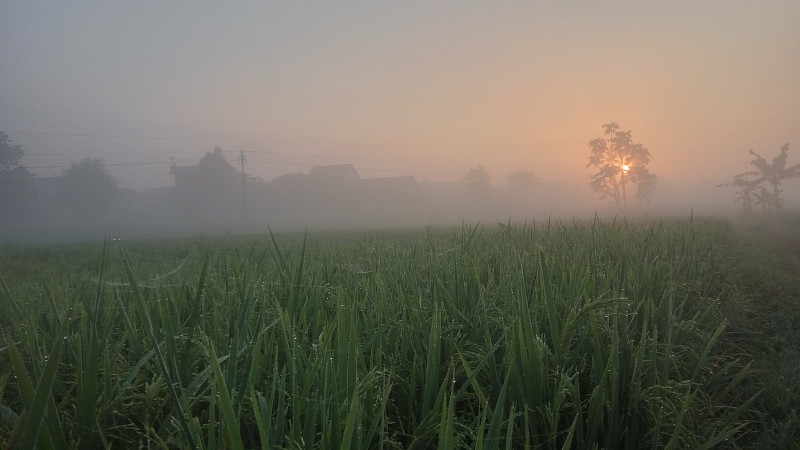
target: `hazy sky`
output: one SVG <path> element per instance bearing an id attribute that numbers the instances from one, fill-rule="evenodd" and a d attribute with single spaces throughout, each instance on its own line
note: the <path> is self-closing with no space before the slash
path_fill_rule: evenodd
<path id="1" fill-rule="evenodd" d="M 123 187 L 167 186 L 169 161 L 192 165 L 219 144 L 234 165 L 239 150 L 246 150 L 248 172 L 269 179 L 286 172 L 306 171 L 314 164 L 355 163 L 364 177 L 414 174 L 419 180 L 456 181 L 473 165 L 484 164 L 498 184 L 515 168 L 529 168 L 546 181 L 588 181 L 587 141 L 602 134 L 601 125 L 615 120 L 654 154 L 651 170 L 663 179 L 721 182 L 746 168 L 750 147 L 771 158 L 785 141 L 790 143 L 790 161 L 800 163 L 800 1 L 516 2 L 132 2 L 37 2 L 8 0 L 0 3 L 0 129 L 27 149 L 26 166 L 64 165 L 88 155 L 102 156 Z M 58 169 L 38 169 L 40 175 L 57 174 Z"/>

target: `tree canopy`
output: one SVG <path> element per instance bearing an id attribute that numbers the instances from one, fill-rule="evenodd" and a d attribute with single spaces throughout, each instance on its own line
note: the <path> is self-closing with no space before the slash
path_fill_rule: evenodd
<path id="1" fill-rule="evenodd" d="M 636 197 L 639 204 L 647 202 L 650 193 L 654 190 L 656 176 L 649 171 L 648 167 L 651 157 L 649 150 L 641 144 L 634 143 L 631 131 L 621 131 L 618 123 L 610 123 L 603 126 L 604 135 L 589 142 L 590 152 L 589 161 L 586 167 L 593 167 L 598 170 L 591 178 L 590 186 L 595 192 L 599 193 L 601 197 L 610 199 L 618 209 L 625 209 L 627 205 L 626 185 L 630 183 L 637 185 Z"/>
<path id="2" fill-rule="evenodd" d="M 105 211 L 115 199 L 117 182 L 115 178 L 108 173 L 102 158 L 87 157 L 78 162 L 73 162 L 63 175 L 63 192 L 66 202 L 75 209 L 77 213 L 88 215 L 96 214 Z"/>
<path id="3" fill-rule="evenodd" d="M 535 187 L 539 184 L 539 178 L 530 170 L 521 169 L 512 172 L 507 176 L 507 180 L 510 187 L 514 189 L 521 189 L 519 190 L 531 189 Z"/>
<path id="4" fill-rule="evenodd" d="M 24 155 L 24 150 L 21 145 L 13 143 L 5 132 L 0 132 L 0 211 L 7 212 L 11 209 L 30 203 L 31 197 L 31 190 L 30 181 L 32 174 L 20 163 Z"/>
<path id="5" fill-rule="evenodd" d="M 469 190 L 474 193 L 485 193 L 489 191 L 491 187 L 489 171 L 482 165 L 479 165 L 468 172 L 464 177 L 464 181 L 468 189 Z"/>
<path id="6" fill-rule="evenodd" d="M 4 132 L 0 132 L 0 176 L 4 176 L 10 172 L 20 168 L 24 169 L 20 163 L 21 160 L 24 155 L 24 151 L 21 145 L 17 144 L 13 144 L 8 135 Z"/>
<path id="7" fill-rule="evenodd" d="M 771 164 L 759 154 L 751 149 L 747 152 L 755 158 L 749 163 L 759 170 L 745 172 L 735 175 L 732 183 L 723 184 L 718 186 L 732 186 L 738 188 L 736 202 L 742 202 L 744 213 L 751 213 L 754 196 L 757 203 L 766 211 L 774 209 L 781 210 L 784 200 L 781 196 L 782 191 L 781 185 L 784 180 L 795 178 L 800 178 L 800 164 L 787 166 L 789 144 L 785 143 L 782 147 L 779 154 L 773 160 Z M 767 184 L 771 187 L 771 191 L 762 185 Z"/>

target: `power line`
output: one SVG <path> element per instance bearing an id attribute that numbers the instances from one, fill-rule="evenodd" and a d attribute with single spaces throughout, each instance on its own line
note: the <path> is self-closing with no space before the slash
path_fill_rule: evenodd
<path id="1" fill-rule="evenodd" d="M 209 142 L 245 142 L 282 145 L 344 145 L 358 147 L 366 146 L 383 147 L 414 147 L 427 148 L 432 147 L 455 148 L 482 148 L 505 147 L 522 147 L 570 144 L 584 144 L 584 141 L 515 142 L 462 143 L 444 142 L 390 142 L 351 140 L 337 140 L 319 139 L 312 137 L 299 137 L 295 140 L 277 139 L 265 139 L 245 137 L 209 137 L 205 138 L 129 135 L 113 134 L 79 133 L 40 131 L 21 131 L 7 130 L 11 133 L 26 135 L 39 135 L 69 137 L 105 138 L 120 139 L 147 140 L 186 141 Z"/>
<path id="2" fill-rule="evenodd" d="M 379 162 L 397 164 L 409 164 L 430 166 L 431 165 L 444 165 L 448 166 L 457 165 L 470 165 L 468 164 L 446 160 L 422 159 L 412 162 L 407 160 L 395 159 L 364 157 L 353 157 L 329 155 L 294 155 L 268 150 L 248 150 L 248 152 L 274 155 L 288 157 L 323 159 L 374 162 Z"/>
<path id="3" fill-rule="evenodd" d="M 220 141 L 235 142 L 242 142 L 242 139 L 218 138 L 198 138 L 176 137 L 139 136 L 116 135 L 108 134 L 71 133 L 57 132 L 36 132 L 14 131 L 12 132 L 16 134 L 31 135 L 41 135 L 67 137 L 109 138 L 120 139 L 156 140 L 179 141 L 220 142 Z"/>
<path id="4" fill-rule="evenodd" d="M 161 154 L 167 153 L 170 154 L 203 154 L 208 152 L 204 150 L 180 151 L 175 151 L 169 150 L 165 151 L 157 150 L 146 150 L 142 151 L 126 151 L 120 152 L 112 151 L 104 154 L 103 156 L 132 155 Z M 60 152 L 52 154 L 50 153 L 38 151 L 29 151 L 25 150 L 25 156 L 28 157 L 32 156 L 41 157 L 43 156 L 48 157 L 70 155 L 84 155 L 88 153 L 98 153 L 96 152 L 79 151 L 67 152 Z"/>
<path id="5" fill-rule="evenodd" d="M 2 128 L 11 127 L 38 128 L 47 128 L 59 130 L 79 130 L 83 132 L 94 131 L 101 133 L 144 133 L 196 135 L 198 134 L 216 136 L 234 134 L 229 131 L 207 131 L 168 130 L 153 128 L 110 128 L 79 126 L 55 127 L 46 126 L 28 123 L 23 123 L 5 122 Z M 254 138 L 297 139 L 308 139 L 315 140 L 319 139 L 318 137 L 298 136 L 276 136 L 260 134 L 237 133 L 237 138 L 247 137 L 246 139 Z M 60 132 L 67 133 L 67 131 L 61 131 Z"/>
<path id="6" fill-rule="evenodd" d="M 158 162 L 140 162 L 118 163 L 104 163 L 103 166 L 118 166 L 141 165 L 152 165 L 171 164 L 171 162 L 165 161 L 160 161 Z M 53 164 L 55 165 L 32 166 L 25 166 L 26 168 L 31 169 L 47 169 L 68 167 L 72 164 Z"/>
<path id="7" fill-rule="evenodd" d="M 459 175 L 461 172 L 443 171 L 415 170 L 382 169 L 376 168 L 366 168 L 362 166 L 353 166 L 358 170 L 364 172 L 375 172 L 388 173 L 434 175 Z M 251 159 L 247 158 L 247 162 L 264 164 L 281 165 L 305 167 L 313 167 L 320 164 L 305 162 L 296 162 L 277 160 Z M 104 166 L 130 166 L 153 165 L 172 165 L 176 161 L 141 161 L 139 162 L 104 163 Z M 32 165 L 26 167 L 29 169 L 45 169 L 64 168 L 69 167 L 71 163 L 66 164 Z M 451 163 L 450 166 L 463 167 L 471 167 L 471 164 L 463 163 Z M 376 160 L 360 158 L 348 158 L 351 160 L 374 161 L 381 162 L 381 160 Z M 516 166 L 510 165 L 503 166 L 485 166 L 491 168 L 511 168 Z M 419 163 L 411 162 L 407 164 L 420 164 L 431 165 L 426 163 Z M 196 160 L 191 162 L 180 162 L 184 164 L 196 163 Z M 382 161 L 382 162 L 397 163 L 392 161 Z M 542 170 L 546 169 L 540 167 L 535 169 Z M 440 163 L 444 165 L 448 163 Z"/>
<path id="8" fill-rule="evenodd" d="M 106 133 L 87 133 L 44 131 L 15 131 L 19 134 L 87 138 L 102 138 L 159 141 L 218 142 L 244 142 L 277 145 L 340 146 L 414 148 L 481 148 L 504 147 L 531 147 L 534 143 L 518 142 L 501 142 L 466 144 L 462 143 L 422 142 L 367 142 L 355 140 L 331 140 L 308 137 L 303 140 L 275 139 L 259 139 L 253 142 L 251 138 L 211 138 L 152 136 Z M 312 167 L 320 163 L 311 161 L 332 160 L 353 162 L 378 163 L 406 166 L 410 166 L 409 170 L 385 169 L 357 167 L 359 171 L 388 173 L 426 175 L 444 175 L 448 176 L 459 175 L 460 172 L 435 170 L 424 170 L 435 166 L 453 169 L 472 167 L 474 164 L 463 161 L 421 158 L 400 158 L 344 156 L 319 154 L 304 154 L 300 155 L 267 149 L 252 149 L 247 151 L 251 153 L 276 156 L 282 159 L 259 159 L 247 160 L 254 163 L 306 167 Z M 201 150 L 142 150 L 144 151 L 88 152 L 105 158 L 128 155 L 151 155 L 202 154 L 208 152 Z M 109 167 L 120 166 L 169 165 L 175 161 L 139 161 L 137 162 L 111 162 L 104 164 Z M 26 152 L 26 156 L 36 158 L 87 154 L 87 151 L 65 152 L 50 155 L 41 151 Z M 31 169 L 43 169 L 66 168 L 69 164 L 40 164 L 27 167 Z M 490 165 L 486 166 L 496 170 L 514 169 L 516 166 L 510 164 L 500 166 Z M 304 159 L 309 162 L 291 161 L 294 159 Z M 543 167 L 535 170 L 545 170 Z"/>
<path id="9" fill-rule="evenodd" d="M 297 155 L 269 150 L 248 150 L 245 152 L 267 155 L 272 155 L 287 158 L 299 158 L 317 160 L 322 159 L 344 161 L 357 161 L 373 163 L 383 163 L 410 166 L 419 166 L 470 167 L 475 164 L 445 160 L 423 159 L 408 160 L 364 157 L 355 157 L 328 155 Z M 117 156 L 132 155 L 161 154 L 195 154 L 208 153 L 204 151 L 146 151 L 144 152 L 114 152 L 100 153 L 99 156 L 104 158 Z M 250 161 L 263 163 L 309 167 L 320 164 L 315 163 L 283 160 L 250 160 Z M 26 151 L 26 156 L 39 157 L 54 157 L 70 155 L 84 155 L 88 152 L 67 152 L 50 155 L 35 151 L 30 154 Z M 163 162 L 132 162 L 130 163 L 107 163 L 106 166 L 119 165 L 136 165 L 159 164 Z M 436 172 L 424 171 L 433 174 L 446 174 L 443 172 Z M 36 166 L 27 166 L 31 168 L 36 168 Z M 404 171 L 392 171 L 401 173 Z M 391 170 L 382 170 L 389 172 Z"/>
<path id="10" fill-rule="evenodd" d="M 29 135 L 43 135 L 71 137 L 128 139 L 132 140 L 206 142 L 234 142 L 267 145 L 341 146 L 358 147 L 431 148 L 484 148 L 509 147 L 528 147 L 559 144 L 583 144 L 583 141 L 537 142 L 444 143 L 440 142 L 372 142 L 356 140 L 333 140 L 314 137 L 298 137 L 292 139 L 262 139 L 258 137 L 254 140 L 252 135 L 244 138 L 238 137 L 212 138 L 153 136 L 106 133 L 85 133 L 46 131 L 11 131 L 15 133 Z M 365 157 L 325 155 L 320 154 L 308 155 L 296 155 L 272 150 L 252 149 L 248 152 L 273 155 L 286 158 L 299 158 L 317 160 L 359 161 L 374 163 L 400 164 L 408 166 L 421 166 L 470 167 L 476 164 L 451 160 L 414 158 L 413 162 L 399 158 L 392 159 Z M 138 155 L 159 153 L 164 154 L 201 154 L 205 151 L 166 150 L 162 151 L 110 152 L 102 155 L 106 156 L 129 155 L 134 154 Z M 312 166 L 317 164 L 283 161 L 268 161 L 271 163 L 283 165 Z M 141 165 L 161 163 L 110 163 L 106 165 Z M 86 152 L 63 152 L 52 156 L 86 154 Z M 45 156 L 42 152 L 29 152 L 29 157 L 40 157 Z M 171 133 L 179 133 L 170 131 L 149 130 L 154 132 Z M 416 172 L 435 173 L 426 171 L 412 170 Z"/>
<path id="11" fill-rule="evenodd" d="M 372 171 L 374 172 L 389 173 L 410 174 L 418 171 L 400 170 L 388 169 L 366 168 L 359 166 L 354 166 L 355 169 L 364 172 L 368 172 Z M 247 159 L 247 162 L 252 162 L 266 164 L 271 164 L 286 165 L 306 167 L 314 167 L 316 164 L 302 163 L 295 163 L 275 161 L 271 161 L 252 159 Z M 424 171 L 420 173 L 431 175 L 458 175 L 456 172 L 438 172 Z"/>

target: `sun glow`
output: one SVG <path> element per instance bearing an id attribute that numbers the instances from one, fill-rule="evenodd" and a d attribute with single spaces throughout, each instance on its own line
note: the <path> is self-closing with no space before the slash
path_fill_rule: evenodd
<path id="1" fill-rule="evenodd" d="M 630 169 L 630 166 L 626 164 L 623 164 L 622 167 L 621 167 L 624 173 L 628 173 Z"/>

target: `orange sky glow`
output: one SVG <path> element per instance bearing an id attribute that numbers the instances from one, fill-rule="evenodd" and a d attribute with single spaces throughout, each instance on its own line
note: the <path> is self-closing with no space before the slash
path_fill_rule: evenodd
<path id="1" fill-rule="evenodd" d="M 499 184 L 512 169 L 529 168 L 545 182 L 586 183 L 591 170 L 585 168 L 589 140 L 601 136 L 603 123 L 616 122 L 653 153 L 652 171 L 662 179 L 716 184 L 747 167 L 749 148 L 773 156 L 784 142 L 790 142 L 790 159 L 800 159 L 800 36 L 797 32 L 799 2 L 532 2 L 504 3 L 455 2 L 339 3 L 335 5 L 261 4 L 148 5 L 89 2 L 43 4 L 14 1 L 0 4 L 3 74 L 0 78 L 0 128 L 27 149 L 26 164 L 37 167 L 63 165 L 87 155 L 101 155 L 124 186 L 145 188 L 169 183 L 160 160 L 191 164 L 219 144 L 234 163 L 237 151 L 249 151 L 252 173 L 266 179 L 320 164 L 354 163 L 365 177 L 411 174 L 423 181 L 459 181 L 470 168 L 482 163 Z"/>

